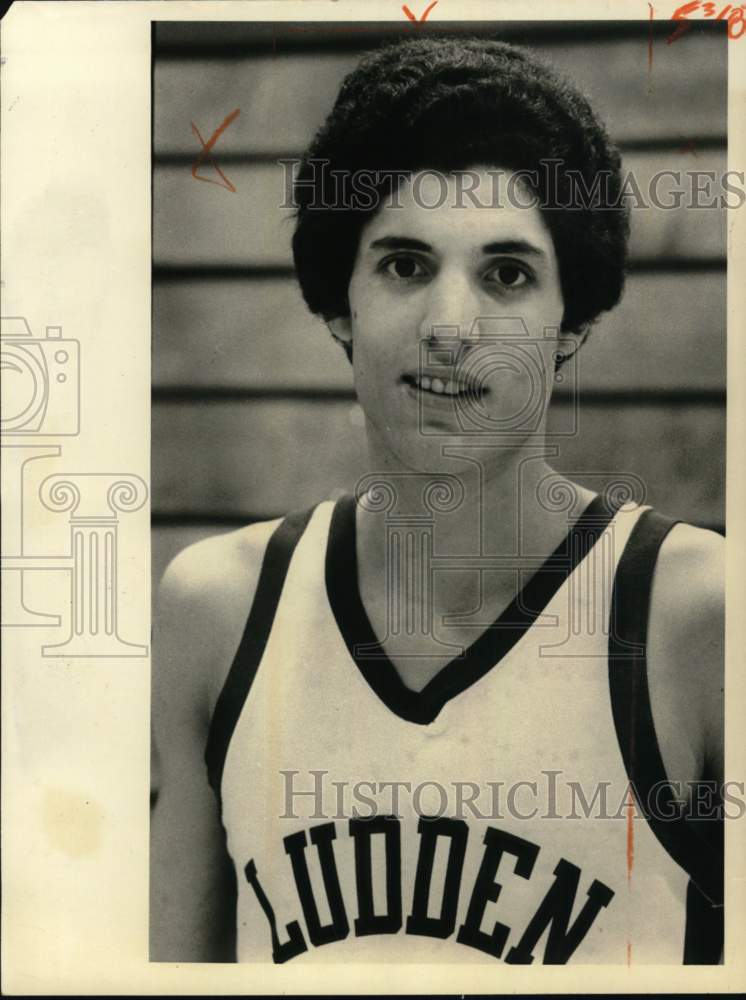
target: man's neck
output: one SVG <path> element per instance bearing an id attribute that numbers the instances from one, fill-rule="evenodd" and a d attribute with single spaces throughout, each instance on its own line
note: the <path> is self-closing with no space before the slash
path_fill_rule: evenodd
<path id="1" fill-rule="evenodd" d="M 547 555 L 554 549 L 593 496 L 593 492 L 579 486 L 551 468 L 539 451 L 510 451 L 506 449 L 503 463 L 485 462 L 479 451 L 461 453 L 435 473 L 390 466 L 368 475 L 359 483 L 358 556 L 379 564 L 385 551 L 385 537 L 398 527 L 430 534 L 435 552 L 443 556 L 502 557 Z"/>

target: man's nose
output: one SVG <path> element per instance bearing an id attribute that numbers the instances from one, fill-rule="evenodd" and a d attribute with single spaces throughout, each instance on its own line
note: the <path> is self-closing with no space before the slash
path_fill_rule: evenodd
<path id="1" fill-rule="evenodd" d="M 429 341 L 435 346 L 439 342 L 447 341 L 452 344 L 455 338 L 465 343 L 472 336 L 479 313 L 479 299 L 478 292 L 467 275 L 457 270 L 444 269 L 428 284 L 420 326 L 420 339 Z"/>

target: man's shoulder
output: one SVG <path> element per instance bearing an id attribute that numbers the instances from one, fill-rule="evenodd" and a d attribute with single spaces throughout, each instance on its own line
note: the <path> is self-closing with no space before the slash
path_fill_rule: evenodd
<path id="1" fill-rule="evenodd" d="M 234 531 L 206 538 L 187 546 L 171 560 L 161 581 L 154 613 L 154 623 L 158 638 L 153 641 L 160 649 L 158 673 L 162 683 L 169 685 L 176 683 L 194 689 L 194 697 L 211 711 L 237 650 L 255 595 L 267 543 L 281 519 L 257 522 Z"/>
<path id="2" fill-rule="evenodd" d="M 724 627 L 725 581 L 725 539 L 716 532 L 686 523 L 677 523 L 669 532 L 661 545 L 656 564 L 651 597 L 650 620 L 651 633 L 681 662 L 683 670 L 687 664 L 695 671 L 698 654 L 706 662 L 712 649 L 721 646 Z"/>
<path id="3" fill-rule="evenodd" d="M 246 593 L 255 589 L 268 541 L 282 519 L 253 523 L 236 530 L 211 536 L 193 543 L 180 551 L 169 563 L 162 579 L 160 590 L 165 598 L 191 604 L 208 604 L 219 608 L 227 601 L 232 604 L 238 595 L 245 597 Z"/>
<path id="4" fill-rule="evenodd" d="M 648 667 L 653 694 L 657 695 L 663 729 L 669 717 L 673 744 L 685 736 L 699 746 L 699 760 L 714 762 L 717 769 L 722 758 L 722 742 L 725 561 L 725 539 L 716 532 L 686 523 L 677 523 L 666 536 L 659 551 L 652 586 L 648 635 Z"/>
<path id="5" fill-rule="evenodd" d="M 655 575 L 658 601 L 671 613 L 697 619 L 708 616 L 722 608 L 724 601 L 725 569 L 725 539 L 719 533 L 684 522 L 674 525 L 662 542 L 657 561 Z"/>

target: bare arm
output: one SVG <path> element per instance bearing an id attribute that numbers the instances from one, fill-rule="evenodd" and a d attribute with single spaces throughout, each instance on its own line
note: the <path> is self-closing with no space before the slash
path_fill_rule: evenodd
<path id="1" fill-rule="evenodd" d="M 682 524 L 673 528 L 661 548 L 653 582 L 648 640 L 648 659 L 651 702 L 662 756 L 669 780 L 681 784 L 682 797 L 691 803 L 690 821 L 705 845 L 716 853 L 722 850 L 722 824 L 712 821 L 717 813 L 724 768 L 724 713 L 723 708 L 724 640 L 724 539 L 713 532 Z M 696 795 L 695 785 L 704 780 L 704 799 Z M 719 920 L 715 906 L 710 912 L 714 928 Z"/>
<path id="2" fill-rule="evenodd" d="M 685 782 L 705 778 L 722 783 L 724 763 L 723 687 L 724 683 L 724 539 L 714 532 L 683 524 L 673 528 L 660 551 L 652 589 L 648 654 L 652 704 L 663 757 L 670 779 Z"/>
<path id="3" fill-rule="evenodd" d="M 195 544 L 176 557 L 165 573 L 154 614 L 154 661 L 152 690 L 153 772 L 151 831 L 150 955 L 152 961 L 211 962 L 235 960 L 235 877 L 227 851 L 215 795 L 208 782 L 204 754 L 213 705 L 235 654 L 255 590 L 266 533 L 265 524 Z"/>

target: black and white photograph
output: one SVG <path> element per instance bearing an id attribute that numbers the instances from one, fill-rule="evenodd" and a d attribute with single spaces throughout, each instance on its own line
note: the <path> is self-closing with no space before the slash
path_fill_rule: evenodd
<path id="1" fill-rule="evenodd" d="M 725 828 L 743 813 L 743 790 L 724 773 L 724 617 L 727 215 L 746 201 L 744 174 L 728 167 L 728 46 L 738 44 L 743 9 L 713 17 L 635 20 L 439 21 L 440 4 L 387 21 L 154 21 L 152 28 L 152 534 L 153 614 L 150 962 L 419 964 L 637 966 L 716 965 L 723 962 Z"/>
<path id="2" fill-rule="evenodd" d="M 746 561 L 746 342 L 742 336 L 746 306 L 746 5 L 699 0 L 530 3 L 480 0 L 138 0 L 14 0 L 0 8 L 0 425 L 2 562 L 0 991 L 9 996 L 740 994 L 746 983 L 746 744 L 743 733 Z"/>

